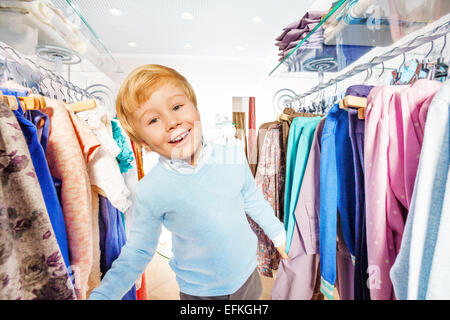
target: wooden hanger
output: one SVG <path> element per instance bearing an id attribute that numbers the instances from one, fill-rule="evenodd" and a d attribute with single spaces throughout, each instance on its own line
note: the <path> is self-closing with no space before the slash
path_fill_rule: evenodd
<path id="1" fill-rule="evenodd" d="M 348 95 L 343 98 L 343 103 L 346 108 L 350 107 L 353 108 L 366 108 L 367 104 L 367 98 L 349 95 Z"/>
<path id="2" fill-rule="evenodd" d="M 0 91 L 2 102 L 6 104 L 10 107 L 11 110 L 18 110 L 18 103 L 16 97 L 11 95 L 3 95 Z"/>
<path id="3" fill-rule="evenodd" d="M 352 108 L 357 109 L 358 109 L 358 119 L 365 119 L 365 109 L 367 106 L 367 98 L 348 95 L 346 96 L 340 100 L 339 104 L 339 108 L 344 109 Z"/>
<path id="4" fill-rule="evenodd" d="M 89 110 L 94 109 L 97 107 L 96 100 L 92 99 L 88 99 L 86 100 L 85 100 L 69 104 L 68 105 L 69 108 L 74 112 L 78 112 L 85 111 Z"/>

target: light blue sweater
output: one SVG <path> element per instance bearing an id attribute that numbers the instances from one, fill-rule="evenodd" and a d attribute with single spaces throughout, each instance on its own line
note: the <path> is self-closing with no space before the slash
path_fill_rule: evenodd
<path id="1" fill-rule="evenodd" d="M 130 235 L 118 258 L 103 278 L 99 287 L 92 291 L 89 299 L 121 299 L 144 271 L 155 253 L 162 224 L 172 233 L 172 243 L 173 257 L 170 261 L 170 266 L 174 270 L 181 292 L 198 296 L 214 296 L 231 294 L 242 286 L 257 266 L 257 239 L 248 222 L 245 212 L 263 228 L 269 238 L 273 238 L 283 231 L 283 225 L 275 216 L 272 208 L 257 188 L 241 146 L 231 146 L 213 145 L 212 151 L 204 165 L 194 174 L 177 173 L 166 168 L 159 162 L 137 185 L 134 205 L 133 222 L 130 231 Z"/>

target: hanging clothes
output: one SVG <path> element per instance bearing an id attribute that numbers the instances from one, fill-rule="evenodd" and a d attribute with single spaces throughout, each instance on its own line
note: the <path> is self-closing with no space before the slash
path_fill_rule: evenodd
<path id="1" fill-rule="evenodd" d="M 122 213 L 114 207 L 108 199 L 100 195 L 99 198 L 99 225 L 100 235 L 101 265 L 101 271 L 103 275 L 111 268 L 112 264 L 118 257 L 122 248 L 126 242 L 126 237 L 122 219 Z M 135 284 L 123 297 L 122 300 L 137 300 Z"/>
<path id="2" fill-rule="evenodd" d="M 50 117 L 52 126 L 48 144 L 47 155 L 48 165 L 53 176 L 62 181 L 61 192 L 61 202 L 65 220 L 69 244 L 70 259 L 75 280 L 77 297 L 84 300 L 88 289 L 88 280 L 92 264 L 92 210 L 91 187 L 87 170 L 87 164 L 93 157 L 100 144 L 94 134 L 60 101 L 51 99 L 46 99 L 47 108 L 42 111 Z"/>
<path id="3" fill-rule="evenodd" d="M 389 299 L 395 298 L 391 282 L 389 276 L 389 272 L 399 252 L 405 222 L 410 206 L 418 164 L 427 112 L 433 96 L 441 86 L 441 82 L 422 79 L 417 81 L 413 85 L 378 87 L 373 88 L 368 96 L 366 113 L 364 151 L 366 202 L 367 238 L 369 269 L 370 294 L 372 300 Z"/>
<path id="4" fill-rule="evenodd" d="M 257 143 L 256 120 L 255 97 L 249 97 L 248 120 L 248 160 L 250 168 L 252 173 L 254 177 L 256 173 L 257 161 Z"/>
<path id="5" fill-rule="evenodd" d="M 268 127 L 261 150 L 257 169 L 255 179 L 256 186 L 262 193 L 265 199 L 272 207 L 277 217 L 279 217 L 280 207 L 280 203 L 279 199 L 280 189 L 284 186 L 283 179 L 280 174 L 284 165 L 281 161 L 281 136 L 280 131 L 281 127 L 281 123 L 275 123 Z M 258 270 L 260 274 L 269 277 L 273 277 L 273 270 L 277 270 L 280 259 L 279 254 L 272 242 L 264 232 L 260 226 L 247 215 L 251 227 L 257 236 L 258 240 L 258 249 L 257 253 L 258 263 Z"/>
<path id="6" fill-rule="evenodd" d="M 99 106 L 92 110 L 77 113 L 77 117 L 84 120 L 88 127 L 95 135 L 101 144 L 99 148 L 88 164 L 89 179 L 92 185 L 100 189 L 100 192 L 105 195 L 115 208 L 122 212 L 126 212 L 131 204 L 129 197 L 130 193 L 126 185 L 117 163 L 116 158 L 121 152 L 120 148 L 117 144 L 113 137 L 111 122 L 105 109 Z"/>
<path id="7" fill-rule="evenodd" d="M 279 121 L 283 122 L 282 123 L 282 148 L 285 152 L 286 154 L 287 150 L 288 140 L 289 134 L 289 130 L 293 120 L 297 117 L 314 117 L 318 116 L 318 115 L 307 113 L 297 112 L 296 113 L 294 109 L 290 108 L 285 108 L 279 118 Z"/>
<path id="8" fill-rule="evenodd" d="M 38 139 L 36 125 L 25 117 L 22 109 L 19 105 L 19 110 L 14 110 L 14 114 L 19 122 L 23 134 L 26 140 L 33 164 L 41 189 L 52 226 L 65 263 L 67 268 L 70 268 L 70 263 L 68 245 L 67 235 L 64 218 L 60 202 L 57 195 L 50 172 L 45 155 L 45 150 L 41 144 L 42 141 L 45 147 L 47 146 L 49 127 L 49 119 L 39 111 L 34 112 L 33 120 L 38 121 L 43 118 L 45 122 L 40 141 Z M 32 117 L 31 113 L 29 116 Z"/>
<path id="9" fill-rule="evenodd" d="M 256 141 L 256 150 L 257 148 L 256 155 L 256 163 L 252 165 L 250 163 L 250 167 L 254 176 L 256 175 L 257 167 L 257 166 L 259 162 L 259 155 L 261 151 L 263 143 L 264 143 L 264 139 L 268 129 L 271 125 L 279 123 L 278 121 L 272 121 L 274 122 L 270 122 L 264 123 L 259 127 Z"/>
<path id="10" fill-rule="evenodd" d="M 122 173 L 125 183 L 129 189 L 130 193 L 129 199 L 134 199 L 135 195 L 135 187 L 138 181 L 138 168 L 136 158 L 134 155 L 132 146 L 131 141 L 128 136 L 122 135 L 122 137 L 118 143 L 122 150 L 123 160 L 119 162 L 125 162 L 130 164 L 131 168 Z M 130 235 L 129 230 L 132 224 L 133 218 L 133 201 L 127 211 L 124 212 L 124 218 L 125 228 L 127 239 Z M 121 131 L 123 134 L 124 131 L 119 121 L 116 120 L 112 120 L 115 124 Z M 115 138 L 115 139 L 117 143 L 117 139 Z M 121 164 L 118 165 L 121 167 Z M 118 158 L 115 159 L 118 160 Z M 120 170 L 123 171 L 123 169 Z"/>
<path id="11" fill-rule="evenodd" d="M 118 121 L 113 119 L 112 118 L 111 122 L 113 137 L 119 147 L 121 151 L 117 156 L 116 159 L 120 169 L 120 172 L 123 174 L 134 168 L 133 167 L 133 163 L 134 159 L 132 151 L 128 145 L 126 136 L 124 136 Z"/>
<path id="12" fill-rule="evenodd" d="M 325 119 L 321 119 L 315 130 L 309 155 L 295 211 L 296 222 L 289 252 L 290 260 L 281 260 L 277 274 L 276 280 L 272 289 L 271 298 L 275 300 L 310 300 L 316 292 L 316 280 L 319 273 L 319 214 L 320 202 L 320 180 L 319 178 L 321 139 Z"/>
<path id="13" fill-rule="evenodd" d="M 246 156 L 248 156 L 247 141 L 247 136 L 245 124 L 246 114 L 246 112 L 233 112 L 232 115 L 232 120 L 235 125 L 236 130 L 236 134 L 235 137 L 239 140 L 241 141 Z"/>
<path id="14" fill-rule="evenodd" d="M 328 299 L 333 299 L 333 293 L 336 280 L 336 255 L 337 217 L 339 213 L 343 236 L 339 238 L 342 245 L 346 245 L 348 250 L 340 250 L 339 259 L 344 259 L 339 263 L 344 265 L 347 261 L 354 262 L 355 190 L 355 183 L 351 144 L 349 133 L 348 115 L 346 110 L 340 109 L 336 103 L 329 112 L 325 122 L 322 138 L 322 149 L 320 165 L 320 245 L 321 291 Z M 345 256 L 347 252 L 351 255 L 350 260 Z"/>
<path id="15" fill-rule="evenodd" d="M 306 118 L 302 117 L 298 117 L 293 119 L 292 123 L 289 129 L 289 137 L 286 155 L 287 159 L 286 164 L 286 177 L 285 190 L 284 211 L 285 215 L 284 220 L 284 224 L 286 231 L 286 252 L 289 252 L 290 246 L 295 225 L 295 217 L 294 213 L 297 203 L 298 196 L 302 182 L 315 130 L 322 117 L 312 117 Z"/>
<path id="16" fill-rule="evenodd" d="M 141 180 L 145 175 L 143 168 L 143 158 L 141 149 L 132 141 L 131 140 L 131 144 L 135 159 L 136 159 L 138 178 L 138 180 Z M 136 288 L 137 290 L 137 299 L 140 300 L 147 300 L 147 291 L 146 280 L 145 271 L 137 282 Z"/>
<path id="17" fill-rule="evenodd" d="M 367 253 L 367 239 L 366 232 L 364 174 L 364 130 L 365 124 L 364 120 L 358 118 L 358 109 L 348 108 L 349 126 L 349 132 L 353 154 L 353 162 L 355 173 L 355 225 L 355 262 L 354 285 L 354 300 L 370 300 L 370 291 L 367 285 L 368 276 L 367 271 L 368 266 Z M 360 97 L 367 97 L 373 86 L 358 85 L 348 87 L 345 94 Z"/>
<path id="18" fill-rule="evenodd" d="M 91 185 L 92 214 L 92 265 L 90 273 L 88 279 L 88 287 L 86 295 L 88 298 L 92 291 L 99 286 L 101 282 L 102 274 L 100 265 L 101 255 L 100 250 L 99 211 L 99 197 L 98 190 L 94 189 L 96 188 Z"/>
<path id="19" fill-rule="evenodd" d="M 33 300 L 59 300 L 76 299 L 75 293 L 47 212 L 45 203 L 29 151 L 20 126 L 16 118 L 7 105 L 0 103 L 0 171 L 2 187 L 0 193 L 0 279 L 2 286 L 0 293 L 0 300 Z"/>
<path id="20" fill-rule="evenodd" d="M 445 222 L 449 220 L 446 214 L 450 213 L 448 189 L 449 152 L 449 129 L 450 83 L 448 79 L 434 96 L 428 109 L 418 167 L 412 198 L 398 255 L 390 271 L 390 275 L 396 298 L 401 300 L 444 299 L 449 299 L 448 280 L 448 250 L 447 245 L 449 241 L 445 239 L 444 230 L 450 230 L 450 226 Z"/>

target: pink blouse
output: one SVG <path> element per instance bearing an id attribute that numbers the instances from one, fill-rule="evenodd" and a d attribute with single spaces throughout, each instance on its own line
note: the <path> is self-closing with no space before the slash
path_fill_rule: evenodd
<path id="1" fill-rule="evenodd" d="M 395 299 L 389 272 L 399 252 L 405 223 L 407 216 L 412 195 L 422 142 L 427 110 L 432 98 L 441 86 L 440 82 L 423 79 L 415 82 L 411 87 L 407 85 L 397 86 L 383 86 L 373 88 L 368 96 L 365 125 L 364 159 L 365 175 L 366 205 L 369 287 L 372 300 L 378 300 Z"/>
<path id="2" fill-rule="evenodd" d="M 62 180 L 61 201 L 68 238 L 71 266 L 75 282 L 76 295 L 78 299 L 86 299 L 86 294 L 88 287 L 88 280 L 92 265 L 92 215 L 91 188 L 86 165 L 93 156 L 100 144 L 96 137 L 82 121 L 60 101 L 47 99 L 47 108 L 43 110 L 50 118 L 51 124 L 47 153 L 47 159 L 51 173 L 56 178 Z"/>

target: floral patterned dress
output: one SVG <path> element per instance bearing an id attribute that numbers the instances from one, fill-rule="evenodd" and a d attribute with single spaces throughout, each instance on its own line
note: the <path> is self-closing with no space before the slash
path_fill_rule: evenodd
<path id="1" fill-rule="evenodd" d="M 282 139 L 280 122 L 268 127 L 260 153 L 255 178 L 256 185 L 262 192 L 264 197 L 271 205 L 274 210 L 276 216 L 281 219 L 283 204 L 279 201 L 283 198 L 280 197 L 284 184 L 284 176 L 283 172 L 284 164 L 282 160 L 281 139 Z M 273 270 L 277 270 L 279 265 L 280 257 L 272 242 L 267 236 L 257 223 L 247 216 L 251 227 L 258 237 L 258 249 L 257 253 L 258 263 L 258 269 L 261 275 L 269 277 L 273 277 Z"/>
<path id="2" fill-rule="evenodd" d="M 76 298 L 75 293 L 52 227 L 26 142 L 16 118 L 7 105 L 0 103 L 0 243 L 0 300 L 71 300 Z"/>

